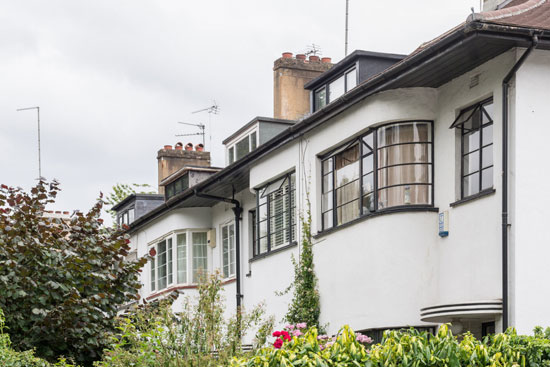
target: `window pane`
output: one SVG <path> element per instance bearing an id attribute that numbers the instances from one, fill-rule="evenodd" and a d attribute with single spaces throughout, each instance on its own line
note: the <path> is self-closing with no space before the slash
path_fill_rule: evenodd
<path id="1" fill-rule="evenodd" d="M 347 73 L 346 74 L 346 87 L 347 87 L 346 91 L 348 91 L 352 89 L 356 86 L 357 82 L 356 77 L 356 69 L 353 69 L 353 70 Z"/>
<path id="2" fill-rule="evenodd" d="M 226 279 L 229 275 L 229 239 L 228 228 L 229 227 L 226 226 L 222 227 L 222 262 L 223 274 Z"/>
<path id="3" fill-rule="evenodd" d="M 471 173 L 475 172 L 479 170 L 479 151 L 475 151 L 477 152 L 471 153 L 463 157 L 463 175 L 467 175 Z"/>
<path id="4" fill-rule="evenodd" d="M 463 197 L 465 197 L 473 195 L 479 192 L 479 172 L 477 172 L 469 176 L 464 177 L 463 180 Z"/>
<path id="5" fill-rule="evenodd" d="M 366 174 L 373 171 L 373 167 L 374 155 L 370 154 L 372 155 L 366 156 L 368 157 L 363 158 L 363 164 L 362 171 L 363 169 L 363 174 Z"/>
<path id="6" fill-rule="evenodd" d="M 186 234 L 178 234 L 176 238 L 177 240 L 177 283 L 187 283 L 187 249 Z"/>
<path id="7" fill-rule="evenodd" d="M 374 133 L 369 133 L 369 134 L 365 136 L 362 138 L 363 142 L 363 154 L 366 154 L 373 151 L 374 147 L 373 139 L 374 135 Z"/>
<path id="8" fill-rule="evenodd" d="M 429 123 L 414 122 L 412 123 L 402 123 L 379 128 L 378 131 L 378 147 L 380 148 L 388 145 L 413 142 L 431 142 L 431 128 Z"/>
<path id="9" fill-rule="evenodd" d="M 483 108 L 490 119 L 490 121 L 492 121 L 494 120 L 493 109 L 493 103 L 492 101 L 483 105 Z M 489 118 L 488 120 L 486 115 L 482 118 L 484 119 L 483 122 L 485 123 L 489 121 Z"/>
<path id="10" fill-rule="evenodd" d="M 333 193 L 332 191 L 322 195 L 322 212 L 332 209 L 333 205 Z"/>
<path id="11" fill-rule="evenodd" d="M 235 274 L 235 256 L 234 233 L 234 227 L 232 223 L 231 225 L 223 226 L 222 229 L 222 262 L 223 274 L 225 278 L 229 277 Z"/>
<path id="12" fill-rule="evenodd" d="M 167 261 L 166 244 L 166 240 L 157 243 L 157 256 L 158 260 L 157 267 L 157 275 L 158 279 L 157 284 L 159 290 L 165 288 L 167 285 L 167 278 L 166 280 L 167 272 Z"/>
<path id="13" fill-rule="evenodd" d="M 259 254 L 261 254 L 266 253 L 268 248 L 267 245 L 267 237 L 263 238 L 262 237 L 259 241 Z"/>
<path id="14" fill-rule="evenodd" d="M 228 153 L 228 163 L 231 164 L 235 161 L 234 156 L 234 147 L 230 147 L 232 148 L 229 148 Z"/>
<path id="15" fill-rule="evenodd" d="M 251 150 L 252 150 L 256 149 L 257 145 L 257 134 L 258 133 L 254 132 L 250 135 L 250 140 Z"/>
<path id="16" fill-rule="evenodd" d="M 134 214 L 135 212 L 133 208 L 128 210 L 128 223 L 132 223 L 134 220 Z"/>
<path id="17" fill-rule="evenodd" d="M 166 186 L 166 193 L 167 197 L 171 197 L 174 196 L 175 192 L 174 191 L 174 184 L 169 184 L 167 185 Z"/>
<path id="18" fill-rule="evenodd" d="M 479 133 L 479 130 L 476 131 L 463 136 L 463 153 L 465 154 L 473 151 L 479 149 L 480 132 Z"/>
<path id="19" fill-rule="evenodd" d="M 483 128 L 482 134 L 483 146 L 493 143 L 493 126 L 492 124 Z"/>
<path id="20" fill-rule="evenodd" d="M 332 102 L 339 97 L 345 93 L 344 76 L 341 76 L 341 77 L 332 82 L 328 85 L 329 95 L 328 102 Z"/>
<path id="21" fill-rule="evenodd" d="M 262 221 L 267 219 L 267 204 L 262 204 L 264 205 L 260 205 L 258 209 L 259 215 L 259 220 Z"/>
<path id="22" fill-rule="evenodd" d="M 236 160 L 238 160 L 245 156 L 250 151 L 249 140 L 249 136 L 246 136 L 245 138 L 240 141 L 235 145 L 236 149 Z"/>
<path id="23" fill-rule="evenodd" d="M 259 222 L 259 236 L 262 237 L 268 236 L 266 235 L 268 234 L 267 227 L 267 220 L 266 220 Z"/>
<path id="24" fill-rule="evenodd" d="M 333 190 L 333 175 L 332 173 L 326 174 L 328 175 L 323 176 L 323 192 L 325 193 Z"/>
<path id="25" fill-rule="evenodd" d="M 372 173 L 366 174 L 368 175 L 363 176 L 363 194 L 366 194 L 373 191 L 374 189 L 374 174 Z"/>
<path id="26" fill-rule="evenodd" d="M 470 117 L 463 125 L 464 129 L 464 133 L 471 132 L 469 131 L 475 130 L 479 130 L 481 123 L 481 117 L 482 117 L 480 108 L 476 108 L 473 112 L 473 113 L 469 111 L 465 114 Z"/>
<path id="27" fill-rule="evenodd" d="M 340 225 L 348 222 L 359 217 L 359 199 L 352 202 L 347 204 L 346 204 L 341 207 L 337 208 L 337 217 L 338 225 Z"/>
<path id="28" fill-rule="evenodd" d="M 172 238 L 167 239 L 167 260 L 168 280 L 168 284 L 172 284 L 173 282 L 173 261 L 172 256 L 173 258 L 172 245 Z"/>
<path id="29" fill-rule="evenodd" d="M 378 166 L 380 168 L 391 165 L 407 163 L 427 163 L 432 161 L 431 152 L 431 144 L 406 144 L 404 145 L 396 145 L 379 149 Z"/>
<path id="30" fill-rule="evenodd" d="M 482 149 L 482 167 L 485 168 L 493 165 L 493 145 L 490 145 Z"/>
<path id="31" fill-rule="evenodd" d="M 335 167 L 336 187 L 339 187 L 347 183 L 355 180 L 359 178 L 359 166 L 358 162 L 359 156 L 359 149 L 358 144 L 339 153 L 335 156 Z"/>
<path id="32" fill-rule="evenodd" d="M 482 185 L 481 189 L 483 190 L 492 188 L 493 186 L 493 167 L 492 167 L 482 170 Z"/>
<path id="33" fill-rule="evenodd" d="M 151 291 L 155 291 L 156 287 L 156 278 L 155 273 L 156 267 L 155 262 L 155 258 L 152 258 L 150 261 L 150 269 L 151 281 L 150 285 L 151 287 Z"/>
<path id="34" fill-rule="evenodd" d="M 374 193 L 371 192 L 366 195 L 363 196 L 363 214 L 367 214 L 371 212 L 374 212 Z"/>
<path id="35" fill-rule="evenodd" d="M 333 167 L 332 166 L 333 161 L 332 157 L 328 159 L 327 159 L 322 162 L 323 172 L 321 173 L 326 174 L 332 171 Z"/>
<path id="36" fill-rule="evenodd" d="M 315 94 L 315 99 L 314 104 L 315 110 L 317 110 L 323 108 L 326 104 L 326 90 L 323 86 L 323 88 L 316 91 Z"/>
<path id="37" fill-rule="evenodd" d="M 325 229 L 332 228 L 333 224 L 333 212 L 332 210 L 322 214 L 323 220 L 323 229 Z"/>
<path id="38" fill-rule="evenodd" d="M 359 192 L 359 180 L 357 180 L 344 186 L 340 188 L 336 189 L 336 206 L 340 206 L 346 203 L 359 198 L 360 193 Z"/>
<path id="39" fill-rule="evenodd" d="M 196 283 L 200 280 L 200 275 L 206 273 L 207 269 L 207 234 L 204 232 L 198 232 L 192 233 L 193 255 L 193 282 Z"/>
<path id="40" fill-rule="evenodd" d="M 402 205 L 416 205 L 420 204 L 429 205 L 431 204 L 431 185 L 404 185 L 378 190 L 378 203 L 379 209 Z"/>
<path id="41" fill-rule="evenodd" d="M 413 183 L 431 183 L 431 165 L 418 164 L 416 165 L 403 165 L 380 169 L 378 172 L 378 187 L 381 188 L 394 185 Z"/>

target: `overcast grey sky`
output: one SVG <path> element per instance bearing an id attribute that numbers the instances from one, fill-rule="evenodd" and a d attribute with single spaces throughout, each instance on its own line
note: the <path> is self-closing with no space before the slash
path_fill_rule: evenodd
<path id="1" fill-rule="evenodd" d="M 38 174 L 36 112 L 32 111 L 16 112 L 17 108 L 36 106 L 41 107 L 42 171 L 46 179 L 56 178 L 61 182 L 62 192 L 53 210 L 87 210 L 101 191 L 108 192 L 114 183 L 156 183 L 156 152 L 165 144 L 173 144 L 178 141 L 199 143 L 200 138 L 176 138 L 175 134 L 195 132 L 176 122 L 208 122 L 208 114 L 190 114 L 196 110 L 209 106 L 215 98 L 222 111 L 212 118 L 213 165 L 223 165 L 222 139 L 256 116 L 272 116 L 272 62 L 285 51 L 303 53 L 312 42 L 321 46 L 323 56 L 331 57 L 335 63 L 344 57 L 344 26 L 345 0 L 204 0 L 200 1 L 82 0 L 0 0 L 0 183 L 27 188 L 33 185 Z M 390 1 L 350 0 L 350 50 L 360 49 L 405 54 L 465 20 L 472 6 L 479 12 L 479 0 L 396 0 Z"/>

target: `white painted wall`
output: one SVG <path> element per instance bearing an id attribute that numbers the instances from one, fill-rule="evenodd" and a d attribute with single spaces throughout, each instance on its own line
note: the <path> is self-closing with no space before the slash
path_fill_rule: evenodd
<path id="1" fill-rule="evenodd" d="M 428 305 L 449 304 L 461 302 L 501 299 L 502 295 L 501 288 L 501 174 L 501 95 L 501 84 L 502 80 L 515 61 L 515 50 L 505 53 L 490 61 L 440 87 L 437 120 L 435 127 L 435 204 L 442 211 L 447 210 L 449 214 L 449 236 L 445 238 L 437 238 L 438 268 L 436 297 Z M 496 193 L 455 207 L 449 205 L 460 198 L 460 147 L 457 131 L 449 129 L 461 109 L 493 96 L 494 123 L 493 128 L 493 151 L 494 173 L 493 182 Z M 479 74 L 479 84 L 470 89 L 470 79 Z"/>
<path id="2" fill-rule="evenodd" d="M 267 302 L 267 313 L 275 315 L 279 323 L 286 312 L 291 295 L 275 296 L 275 292 L 285 289 L 292 282 L 291 254 L 298 255 L 298 246 L 251 261 L 252 255 L 251 226 L 249 212 L 256 204 L 253 190 L 293 169 L 297 175 L 297 202 L 303 214 L 306 193 L 310 197 L 314 233 L 320 230 L 320 211 L 321 185 L 319 156 L 374 126 L 390 122 L 419 119 L 434 120 L 435 207 L 449 212 L 450 234 L 445 238 L 438 237 L 437 212 L 410 212 L 379 215 L 316 237 L 314 251 L 321 298 L 321 323 L 329 323 L 328 330 L 332 334 L 345 323 L 357 329 L 429 324 L 420 321 L 420 308 L 433 305 L 501 299 L 500 209 L 501 177 L 501 81 L 517 58 L 516 50 L 503 54 L 466 74 L 436 89 L 416 88 L 387 91 L 370 97 L 306 135 L 267 155 L 253 165 L 250 175 L 250 188 L 235 195 L 243 206 L 241 229 L 241 270 L 243 305 L 248 309 L 263 301 Z M 517 211 L 512 220 L 516 259 L 512 263 L 515 274 L 510 288 L 515 300 L 513 319 L 521 332 L 531 331 L 533 323 L 550 324 L 549 316 L 545 315 L 550 293 L 534 287 L 550 277 L 550 270 L 544 266 L 548 253 L 544 246 L 550 238 L 543 232 L 544 222 L 540 195 L 536 189 L 545 185 L 540 157 L 549 132 L 550 103 L 545 87 L 550 84 L 550 59 L 547 52 L 537 51 L 519 71 L 512 107 L 517 123 L 533 129 L 517 128 L 512 144 L 518 155 L 512 158 L 512 208 Z M 454 207 L 449 206 L 460 197 L 460 149 L 455 131 L 448 129 L 460 110 L 492 95 L 494 102 L 494 194 Z M 216 228 L 217 245 L 210 253 L 210 270 L 221 267 L 221 225 L 233 221 L 232 204 L 220 203 L 211 208 L 177 210 L 148 225 L 131 238 L 138 244 L 138 256 L 144 255 L 149 242 L 172 230 L 190 228 Z M 229 283 L 225 288 L 228 315 L 235 311 L 235 283 Z M 479 74 L 479 84 L 470 89 L 470 78 Z M 141 275 L 148 277 L 148 267 Z M 541 150 L 538 155 L 529 149 Z"/>
<path id="3" fill-rule="evenodd" d="M 512 313 L 514 324 L 520 333 L 530 333 L 535 325 L 546 326 L 550 325 L 550 314 L 547 309 L 550 302 L 550 292 L 547 285 L 550 279 L 550 267 L 547 262 L 550 257 L 550 233 L 546 232 L 548 224 L 547 208 L 550 203 L 550 198 L 546 193 L 548 189 L 548 171 L 546 161 L 547 149 L 550 130 L 550 51 L 535 50 L 518 71 L 515 80 L 515 107 L 513 145 L 515 149 L 515 163 L 513 173 L 515 193 L 513 204 L 515 211 L 511 220 L 513 250 L 515 254 L 513 261 L 515 275 L 511 280 L 511 286 L 514 290 L 515 304 Z M 517 57 L 521 55 L 524 50 L 520 50 Z"/>

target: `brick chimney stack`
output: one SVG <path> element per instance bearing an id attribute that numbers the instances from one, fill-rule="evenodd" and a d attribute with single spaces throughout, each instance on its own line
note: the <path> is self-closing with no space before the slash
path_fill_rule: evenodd
<path id="1" fill-rule="evenodd" d="M 282 57 L 274 61 L 274 118 L 297 120 L 310 112 L 310 95 L 309 91 L 304 89 L 304 85 L 328 70 L 333 66 L 330 58 L 325 57 L 321 60 L 315 55 L 310 56 L 308 61 L 305 54 L 297 54 L 295 58 L 291 52 L 284 52 Z"/>
<path id="2" fill-rule="evenodd" d="M 193 150 L 193 144 L 188 143 L 183 150 L 183 144 L 177 142 L 176 149 L 172 149 L 172 145 L 165 145 L 164 148 L 159 150 L 157 155 L 158 165 L 158 183 L 168 176 L 186 166 L 211 167 L 211 161 L 210 152 L 203 151 L 199 149 Z M 158 185 L 159 194 L 164 194 L 164 188 Z"/>

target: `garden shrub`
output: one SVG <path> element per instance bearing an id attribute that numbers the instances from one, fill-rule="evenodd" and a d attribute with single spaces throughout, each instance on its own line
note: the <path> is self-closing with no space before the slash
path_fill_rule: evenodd
<path id="1" fill-rule="evenodd" d="M 433 366 L 458 367 L 464 366 L 479 367 L 502 367 L 507 366 L 516 367 L 550 367 L 550 328 L 544 332 L 538 327 L 533 336 L 518 335 L 514 329 L 479 340 L 469 333 L 457 337 L 452 335 L 447 324 L 443 324 L 435 336 L 412 329 L 397 331 L 385 331 L 382 343 L 370 346 L 361 342 L 348 326 L 341 329 L 334 342 L 326 342 L 326 337 L 318 336 L 315 328 L 310 329 L 303 335 L 293 337 L 289 340 L 280 334 L 274 334 L 277 338 L 273 347 L 266 347 L 256 352 L 253 356 L 233 359 L 231 367 L 247 367 L 304 366 L 327 367 L 331 366 L 378 367 L 402 366 L 421 367 Z M 276 341 L 284 338 L 282 342 Z"/>
<path id="2" fill-rule="evenodd" d="M 243 355 L 240 336 L 257 329 L 255 346 L 263 346 L 274 324 L 273 318 L 265 318 L 263 306 L 257 306 L 249 312 L 242 311 L 240 315 L 241 328 L 237 328 L 237 315 L 226 321 L 223 316 L 225 303 L 223 299 L 220 273 L 214 273 L 199 283 L 197 300 L 187 298 L 184 302 L 183 311 L 176 314 L 172 312 L 172 303 L 177 298 L 177 294 L 164 300 L 157 304 L 143 307 L 127 317 L 120 318 L 119 326 L 120 334 L 113 338 L 113 346 L 106 350 L 102 361 L 96 363 L 96 367 L 119 367 L 134 366 L 138 367 L 207 366 L 228 365 L 231 357 Z"/>
<path id="3" fill-rule="evenodd" d="M 34 349 L 38 356 L 55 362 L 62 355 L 84 365 L 91 365 L 92 361 L 99 360 L 103 349 L 108 345 L 110 335 L 116 330 L 114 320 L 120 306 L 136 300 L 141 286 L 137 273 L 146 262 L 145 258 L 134 261 L 126 261 L 130 249 L 128 237 L 120 230 L 104 226 L 100 217 L 103 205 L 101 197 L 87 213 L 75 213 L 70 219 L 49 218 L 44 216 L 46 206 L 53 204 L 60 189 L 57 181 L 47 182 L 41 179 L 29 192 L 0 184 L 0 306 L 6 314 L 6 324 L 9 328 L 13 348 L 20 351 Z"/>
<path id="4" fill-rule="evenodd" d="M 0 366 L 5 367 L 71 367 L 72 365 L 66 363 L 64 359 L 60 359 L 58 363 L 52 364 L 42 359 L 35 356 L 32 350 L 21 352 L 14 351 L 11 347 L 11 342 L 8 334 L 4 333 L 5 323 L 4 315 L 2 309 L 0 309 Z"/>

